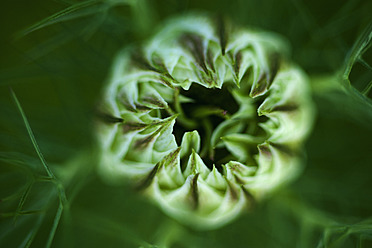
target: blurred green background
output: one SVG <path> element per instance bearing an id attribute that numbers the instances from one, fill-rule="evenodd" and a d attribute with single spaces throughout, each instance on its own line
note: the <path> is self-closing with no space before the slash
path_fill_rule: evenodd
<path id="1" fill-rule="evenodd" d="M 0 247 L 306 247 L 372 247 L 372 105 L 371 101 L 372 67 L 372 1 L 366 0 L 337 1 L 333 0 L 278 0 L 202 1 L 146 0 L 76 1 L 63 0 L 49 1 L 2 0 L 0 10 L 1 39 L 0 45 Z M 95 173 L 96 159 L 94 149 L 94 112 L 114 57 L 119 50 L 129 44 L 138 44 L 150 36 L 167 17 L 195 10 L 224 15 L 242 26 L 252 26 L 276 32 L 284 36 L 292 46 L 292 57 L 309 75 L 314 90 L 313 95 L 318 113 L 313 132 L 306 145 L 307 159 L 303 174 L 296 182 L 232 223 L 218 230 L 198 232 L 177 223 L 166 216 L 156 207 L 127 187 L 106 185 Z M 10 88 L 14 91 L 23 109 L 45 161 L 38 156 Z M 48 175 L 44 167 L 49 166 L 54 175 Z"/>

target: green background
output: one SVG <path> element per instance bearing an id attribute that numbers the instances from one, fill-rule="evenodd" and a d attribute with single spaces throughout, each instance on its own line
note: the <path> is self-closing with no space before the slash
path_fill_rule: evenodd
<path id="1" fill-rule="evenodd" d="M 167 0 L 147 1 L 48 1 L 2 0 L 0 10 L 0 215 L 0 247 L 262 247 L 372 247 L 372 93 L 367 90 L 372 83 L 372 56 L 371 41 L 372 1 L 301 0 L 180 1 Z M 237 220 L 218 230 L 199 232 L 184 226 L 167 217 L 157 208 L 129 187 L 108 185 L 102 182 L 95 172 L 97 159 L 94 150 L 94 114 L 115 53 L 127 45 L 137 44 L 153 34 L 165 18 L 190 11 L 200 11 L 227 16 L 239 25 L 256 27 L 276 32 L 286 37 L 292 47 L 292 59 L 308 73 L 313 87 L 313 97 L 317 107 L 317 118 L 306 146 L 307 157 L 305 170 L 297 181 Z M 39 157 L 12 93 L 11 88 L 20 102 L 46 163 Z M 49 177 L 45 169 L 46 164 L 56 176 Z M 350 74 L 343 72 L 352 67 Z"/>

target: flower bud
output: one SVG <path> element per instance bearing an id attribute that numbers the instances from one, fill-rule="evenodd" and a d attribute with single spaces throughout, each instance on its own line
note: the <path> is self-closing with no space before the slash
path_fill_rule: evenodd
<path id="1" fill-rule="evenodd" d="M 302 145 L 311 128 L 313 120 L 313 107 L 310 96 L 309 84 L 303 71 L 287 59 L 288 45 L 277 35 L 262 31 L 234 27 L 230 24 L 207 16 L 194 14 L 170 20 L 153 38 L 139 48 L 127 48 L 119 54 L 114 64 L 112 74 L 104 93 L 102 111 L 116 121 L 99 123 L 98 129 L 101 158 L 99 169 L 100 174 L 109 181 L 130 182 L 140 187 L 143 193 L 152 199 L 169 215 L 184 223 L 201 229 L 215 228 L 229 222 L 246 209 L 250 208 L 254 201 L 259 201 L 279 187 L 287 183 L 297 176 L 301 168 Z"/>

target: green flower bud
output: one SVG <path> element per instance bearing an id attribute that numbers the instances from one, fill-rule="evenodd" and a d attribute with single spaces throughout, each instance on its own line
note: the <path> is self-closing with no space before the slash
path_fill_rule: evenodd
<path id="1" fill-rule="evenodd" d="M 156 35 L 140 48 L 127 48 L 119 54 L 114 64 L 112 75 L 105 91 L 102 107 L 108 121 L 100 123 L 98 128 L 101 157 L 99 173 L 109 181 L 130 182 L 137 185 L 169 215 L 184 223 L 200 228 L 215 228 L 229 222 L 250 206 L 297 176 L 301 168 L 302 145 L 311 127 L 313 120 L 313 110 L 307 78 L 303 71 L 285 59 L 289 47 L 279 36 L 267 32 L 238 28 L 202 15 L 190 15 L 170 20 Z"/>

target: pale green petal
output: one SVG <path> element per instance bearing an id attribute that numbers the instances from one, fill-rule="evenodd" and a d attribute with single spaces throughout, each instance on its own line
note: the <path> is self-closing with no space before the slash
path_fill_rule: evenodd
<path id="1" fill-rule="evenodd" d="M 199 175 L 203 178 L 205 178 L 209 175 L 210 171 L 205 164 L 198 154 L 193 150 L 191 156 L 190 154 L 189 158 L 186 169 L 185 168 L 184 174 L 187 175 L 194 174 L 192 175 L 201 174 Z"/>
<path id="2" fill-rule="evenodd" d="M 197 131 L 193 131 L 191 132 L 186 132 L 183 136 L 181 144 L 181 157 L 188 156 L 193 153 L 193 149 L 195 152 L 199 152 L 200 148 L 200 137 L 198 132 Z"/>

